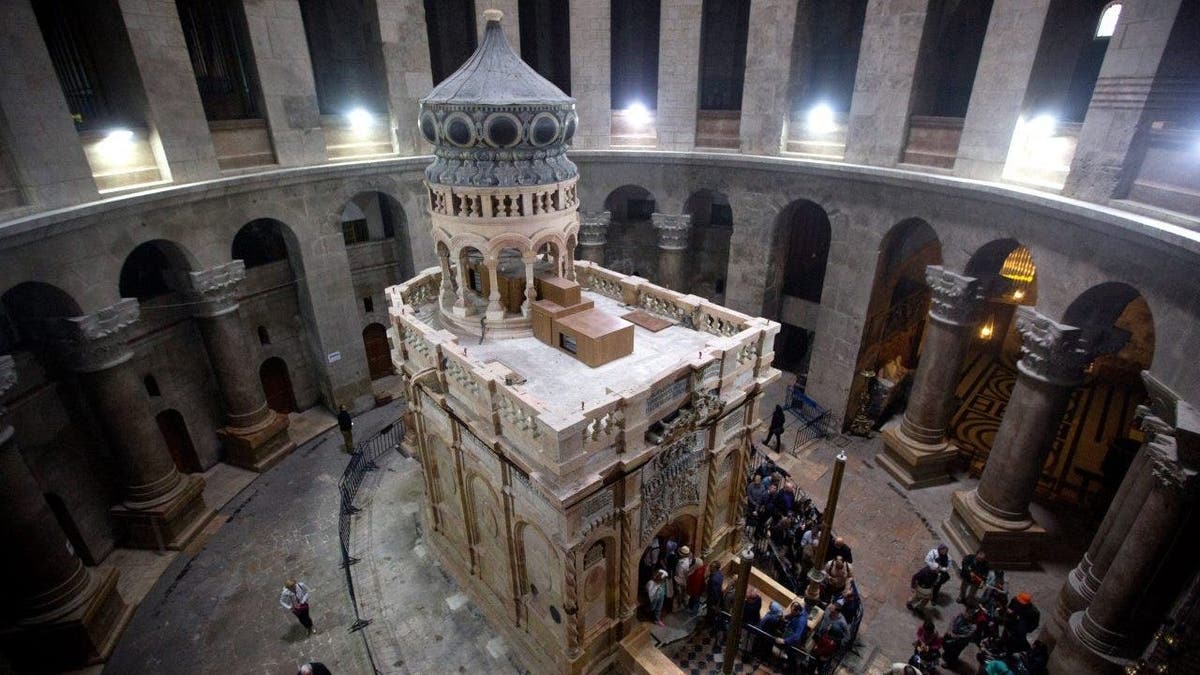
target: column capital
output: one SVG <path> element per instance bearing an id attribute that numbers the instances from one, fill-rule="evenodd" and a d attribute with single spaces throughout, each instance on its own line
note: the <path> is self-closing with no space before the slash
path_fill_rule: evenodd
<path id="1" fill-rule="evenodd" d="M 658 247 L 663 250 L 685 250 L 689 247 L 692 222 L 691 214 L 672 214 L 652 213 L 652 224 L 658 235 Z"/>
<path id="2" fill-rule="evenodd" d="M 239 307 L 235 294 L 240 284 L 245 279 L 245 267 L 242 259 L 233 261 L 204 270 L 188 273 L 188 280 L 190 287 L 189 295 L 192 301 L 199 304 L 193 313 L 198 317 L 213 317 L 234 311 Z"/>
<path id="3" fill-rule="evenodd" d="M 611 212 L 606 210 L 593 214 L 587 214 L 581 211 L 579 213 L 580 220 L 579 241 L 579 246 L 604 246 L 607 241 L 607 230 L 611 222 Z"/>
<path id="4" fill-rule="evenodd" d="M 1035 380 L 1061 386 L 1074 387 L 1082 382 L 1084 370 L 1093 358 L 1093 354 L 1083 335 L 1081 329 L 1059 323 L 1041 314 L 1031 307 L 1023 306 L 1018 308 L 1016 318 L 1017 328 L 1023 337 L 1022 356 L 1017 365 L 1021 373 Z"/>
<path id="5" fill-rule="evenodd" d="M 941 322 L 957 326 L 971 327 L 979 320 L 979 311 L 985 300 L 981 281 L 977 278 L 961 275 L 950 271 L 939 265 L 926 266 L 926 280 L 932 291 L 932 300 L 929 312 L 930 317 Z"/>
<path id="6" fill-rule="evenodd" d="M 35 329 L 46 342 L 55 346 L 54 352 L 69 369 L 79 372 L 94 372 L 104 370 L 123 363 L 133 356 L 127 342 L 129 329 L 140 319 L 140 311 L 137 299 L 123 298 L 115 304 L 86 315 L 39 321 Z"/>

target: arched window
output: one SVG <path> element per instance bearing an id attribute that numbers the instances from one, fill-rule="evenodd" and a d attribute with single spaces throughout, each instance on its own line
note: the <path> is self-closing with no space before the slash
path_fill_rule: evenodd
<path id="1" fill-rule="evenodd" d="M 258 339 L 259 337 L 260 344 L 265 345 L 271 344 L 269 333 L 265 326 L 259 326 L 257 329 Z"/>
<path id="2" fill-rule="evenodd" d="M 1094 37 L 1097 39 L 1109 38 L 1113 36 L 1119 17 L 1122 7 L 1121 2 L 1112 2 L 1105 6 L 1101 13 Z"/>
<path id="3" fill-rule="evenodd" d="M 158 397 L 162 395 L 158 384 L 153 375 L 146 375 L 144 378 L 144 385 L 148 395 L 152 397 Z"/>

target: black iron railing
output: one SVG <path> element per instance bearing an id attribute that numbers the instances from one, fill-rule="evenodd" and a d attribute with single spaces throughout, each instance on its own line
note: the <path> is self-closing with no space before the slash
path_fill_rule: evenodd
<path id="1" fill-rule="evenodd" d="M 372 622 L 361 615 L 351 567 L 360 561 L 350 555 L 351 517 L 360 511 L 354 502 L 366 473 L 379 469 L 375 461 L 392 451 L 399 452 L 405 432 L 403 422 L 398 419 L 373 436 L 357 444 L 338 484 L 340 495 L 339 540 L 347 588 L 353 606 L 355 619 L 349 630 L 360 634 L 373 673 L 379 675 L 366 633 L 363 629 Z"/>
<path id="2" fill-rule="evenodd" d="M 799 425 L 796 430 L 792 445 L 791 454 L 795 454 L 809 443 L 813 441 L 830 437 L 835 434 L 831 428 L 831 418 L 829 412 L 793 386 L 787 411 L 799 417 Z"/>

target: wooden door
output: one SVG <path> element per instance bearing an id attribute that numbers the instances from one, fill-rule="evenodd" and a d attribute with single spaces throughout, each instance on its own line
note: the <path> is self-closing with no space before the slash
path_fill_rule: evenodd
<path id="1" fill-rule="evenodd" d="M 370 379 L 375 380 L 393 374 L 390 352 L 390 347 L 385 327 L 378 323 L 372 323 L 363 330 L 362 335 L 368 364 Z"/>

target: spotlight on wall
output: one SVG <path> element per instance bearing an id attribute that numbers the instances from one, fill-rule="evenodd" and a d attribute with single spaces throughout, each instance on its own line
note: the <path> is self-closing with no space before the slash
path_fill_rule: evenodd
<path id="1" fill-rule="evenodd" d="M 630 122 L 637 127 L 643 128 L 650 124 L 652 120 L 651 112 L 640 102 L 635 102 L 626 108 L 625 112 Z"/>
<path id="2" fill-rule="evenodd" d="M 1027 123 L 1026 128 L 1029 137 L 1034 138 L 1049 138 L 1053 136 L 1057 127 L 1058 121 L 1052 114 L 1043 113 L 1034 117 Z"/>
<path id="3" fill-rule="evenodd" d="M 102 140 L 99 145 L 106 157 L 111 160 L 123 160 L 127 158 L 133 149 L 135 135 L 133 131 L 125 128 L 117 128 L 109 131 Z"/>
<path id="4" fill-rule="evenodd" d="M 824 103 L 819 103 L 807 112 L 806 123 L 807 128 L 811 133 L 822 134 L 830 133 L 836 130 L 835 113 L 829 105 Z"/>
<path id="5" fill-rule="evenodd" d="M 362 107 L 355 107 L 346 113 L 345 117 L 352 131 L 361 133 L 372 127 L 375 122 L 373 115 Z"/>
<path id="6" fill-rule="evenodd" d="M 994 332 L 994 318 L 990 316 L 984 324 L 982 324 L 979 330 L 979 337 L 984 340 L 990 340 Z"/>

